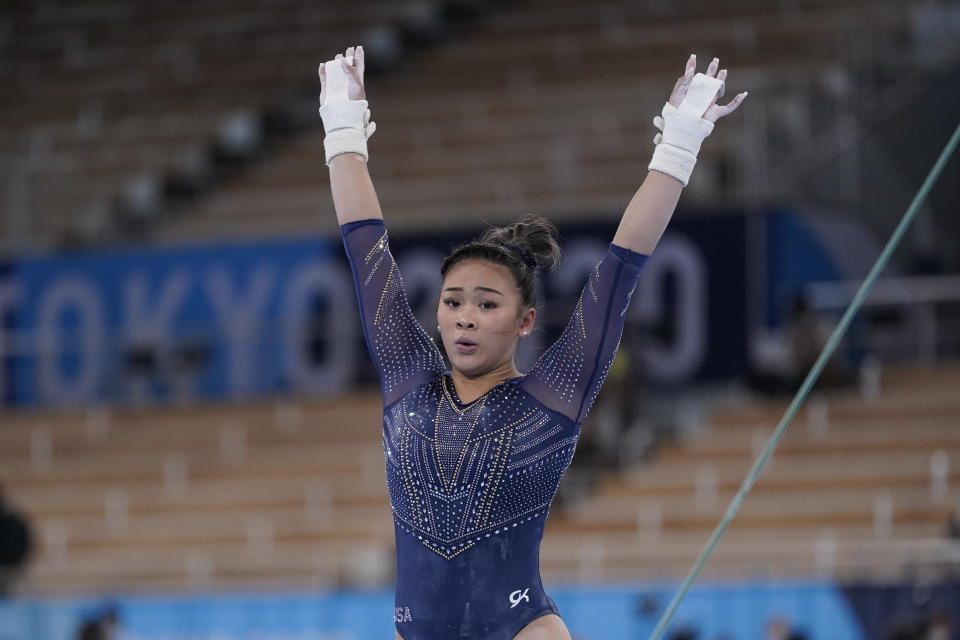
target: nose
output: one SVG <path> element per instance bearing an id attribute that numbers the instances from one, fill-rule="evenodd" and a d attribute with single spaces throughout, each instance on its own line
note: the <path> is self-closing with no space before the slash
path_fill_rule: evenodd
<path id="1" fill-rule="evenodd" d="M 475 323 L 471 317 L 465 315 L 461 315 L 457 320 L 457 327 L 460 329 L 470 329 L 475 328 Z"/>

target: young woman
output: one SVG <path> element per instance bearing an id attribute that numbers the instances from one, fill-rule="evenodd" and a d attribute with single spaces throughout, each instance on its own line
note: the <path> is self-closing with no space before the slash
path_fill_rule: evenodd
<path id="1" fill-rule="evenodd" d="M 364 55 L 362 47 L 353 47 L 320 67 L 322 116 L 326 131 L 325 146 L 335 208 L 355 280 L 366 339 L 381 382 L 384 408 L 383 441 L 387 481 L 395 525 L 397 558 L 396 637 L 405 640 L 510 640 L 558 640 L 571 638 L 539 576 L 539 547 L 549 507 L 563 472 L 571 461 L 582 423 L 599 390 L 619 343 L 625 311 L 644 263 L 660 239 L 693 167 L 700 144 L 718 118 L 734 111 L 747 94 L 740 94 L 724 106 L 715 104 L 727 75 L 714 58 L 705 74 L 695 74 L 696 60 L 692 55 L 656 125 L 661 129 L 648 175 L 626 209 L 607 254 L 591 273 L 565 332 L 524 375 L 513 363 L 518 341 L 531 333 L 536 321 L 534 271 L 555 266 L 560 254 L 552 226 L 542 218 L 528 217 L 505 228 L 488 230 L 477 240 L 456 249 L 444 260 L 437 316 L 438 330 L 450 364 L 417 322 L 407 302 L 366 164 L 366 140 L 373 132 L 363 86 Z"/>

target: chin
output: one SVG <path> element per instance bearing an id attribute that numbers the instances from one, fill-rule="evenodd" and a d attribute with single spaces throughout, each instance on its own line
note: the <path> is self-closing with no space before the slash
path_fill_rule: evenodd
<path id="1" fill-rule="evenodd" d="M 479 354 L 464 355 L 456 354 L 449 358 L 451 366 L 460 373 L 467 376 L 477 376 L 485 374 L 495 368 L 495 364 L 487 361 Z"/>
<path id="2" fill-rule="evenodd" d="M 475 376 L 484 373 L 487 369 L 482 364 L 462 358 L 453 358 L 451 362 L 452 367 L 462 374 L 469 376 Z"/>

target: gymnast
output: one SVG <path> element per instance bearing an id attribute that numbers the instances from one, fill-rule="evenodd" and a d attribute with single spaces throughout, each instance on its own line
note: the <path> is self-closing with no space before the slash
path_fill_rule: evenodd
<path id="1" fill-rule="evenodd" d="M 477 239 L 454 249 L 444 260 L 437 312 L 438 332 L 449 363 L 412 314 L 389 245 L 380 207 L 367 167 L 367 140 L 374 130 L 364 92 L 364 53 L 362 47 L 352 47 L 320 66 L 320 112 L 326 132 L 324 143 L 335 209 L 356 286 L 365 338 L 382 386 L 384 466 L 395 526 L 397 565 L 394 619 L 397 639 L 559 640 L 571 637 L 552 599 L 545 593 L 539 573 L 539 547 L 552 498 L 574 452 L 583 421 L 595 399 L 617 350 L 626 310 L 643 265 L 659 241 L 693 169 L 702 139 L 709 135 L 717 119 L 734 111 L 748 94 L 742 92 L 725 105 L 718 105 L 727 74 L 715 58 L 704 73 L 696 73 L 696 59 L 692 55 L 655 124 L 660 129 L 648 174 L 627 207 L 606 254 L 590 274 L 572 316 L 561 336 L 524 375 L 513 362 L 518 341 L 530 335 L 536 321 L 535 271 L 556 267 L 560 253 L 554 228 L 545 218 L 527 215 L 509 226 L 487 230 Z"/>

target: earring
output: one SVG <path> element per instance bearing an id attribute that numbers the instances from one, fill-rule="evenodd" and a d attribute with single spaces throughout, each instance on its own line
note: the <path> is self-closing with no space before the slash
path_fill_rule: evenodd
<path id="1" fill-rule="evenodd" d="M 438 323 L 437 328 L 438 334 L 440 331 L 440 326 Z"/>

